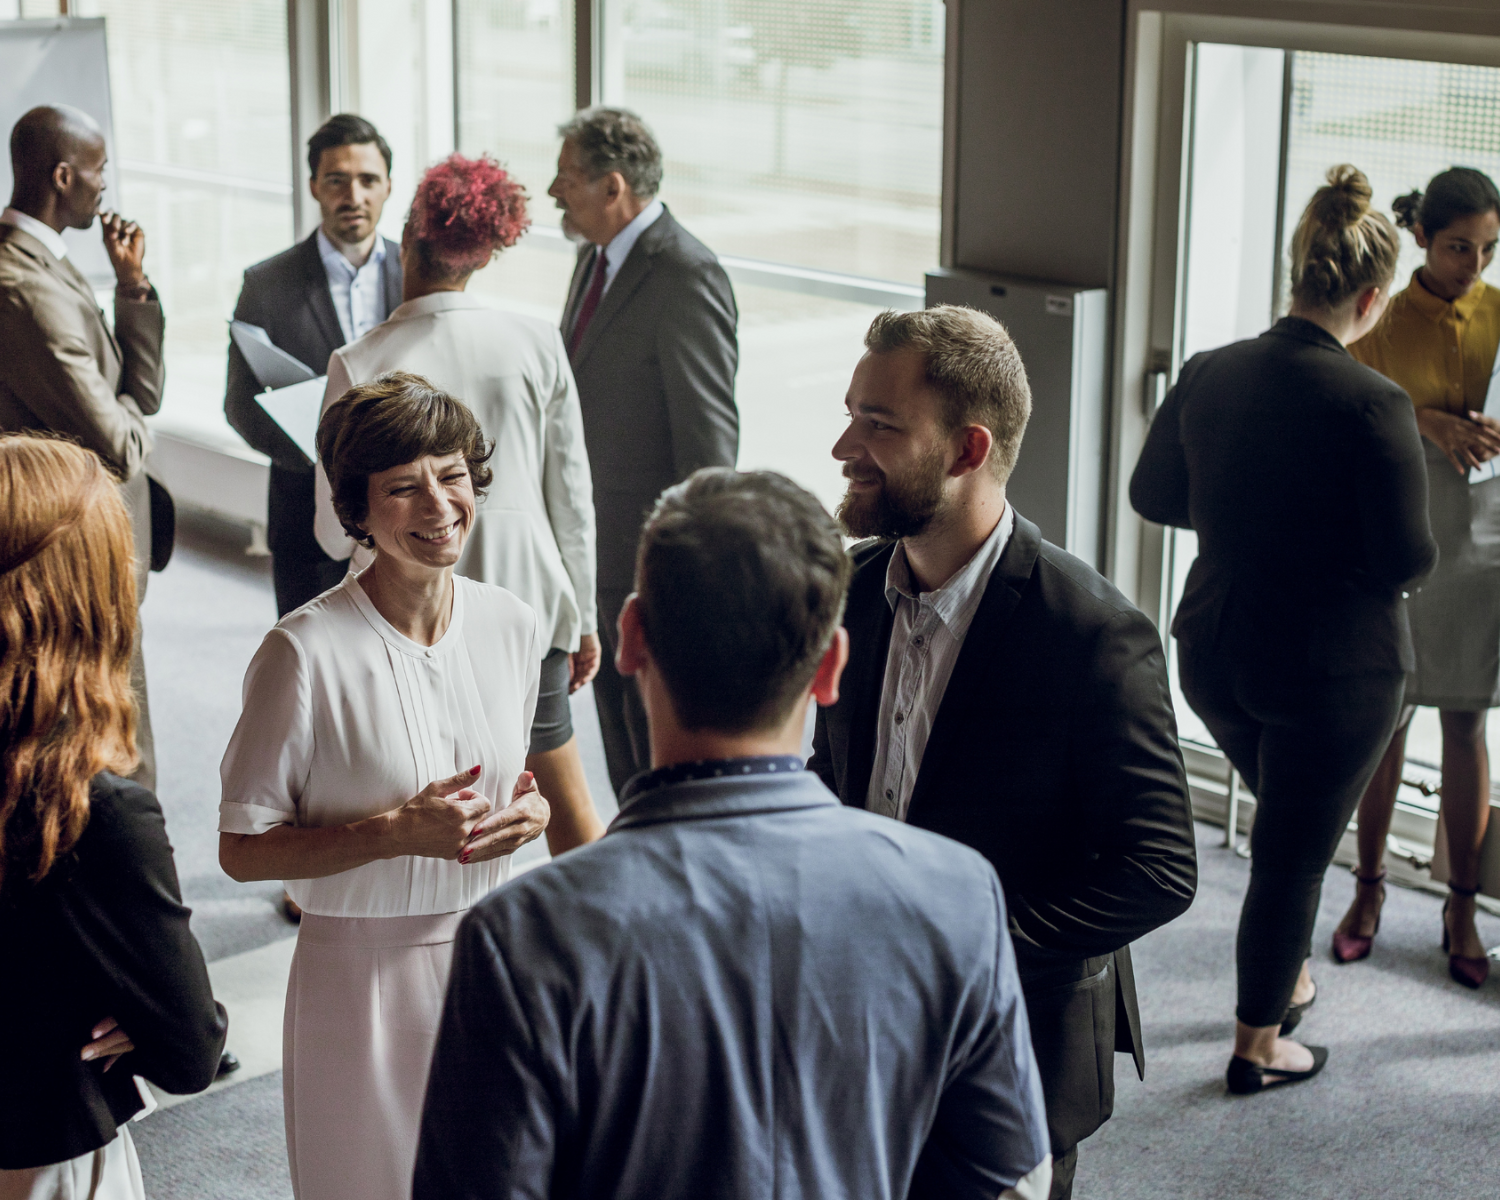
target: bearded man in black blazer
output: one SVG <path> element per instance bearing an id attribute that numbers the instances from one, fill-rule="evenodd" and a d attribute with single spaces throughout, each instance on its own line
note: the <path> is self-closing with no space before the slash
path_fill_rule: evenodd
<path id="1" fill-rule="evenodd" d="M 1188 793 L 1159 635 L 1149 620 L 1093 569 L 1050 543 L 1006 502 L 1005 489 L 1030 411 L 1029 385 L 1017 349 L 999 322 L 974 310 L 942 306 L 914 314 L 885 313 L 873 323 L 847 396 L 850 425 L 833 449 L 850 483 L 838 514 L 849 534 L 872 539 L 853 548 L 856 570 L 845 615 L 852 653 L 837 704 L 819 711 L 811 767 L 847 805 L 867 808 L 964 842 L 987 857 L 1002 881 L 1043 1086 L 1054 1162 L 1053 1200 L 1070 1198 L 1078 1145 L 1112 1114 L 1114 1051 L 1131 1052 L 1143 1077 L 1144 1060 L 1129 943 L 1186 911 L 1196 890 L 1196 858 Z"/>
<path id="2" fill-rule="evenodd" d="M 391 149 L 372 124 L 353 114 L 337 114 L 316 131 L 308 143 L 311 194 L 320 206 L 321 222 L 313 234 L 288 250 L 248 268 L 233 318 L 264 328 L 273 343 L 321 376 L 333 351 L 377 326 L 401 303 L 403 282 L 398 245 L 378 233 L 377 226 L 390 193 Z M 244 356 L 230 340 L 224 410 L 230 425 L 254 448 L 271 457 L 267 526 L 279 618 L 339 583 L 348 564 L 325 555 L 314 535 L 315 491 L 313 468 L 284 431 L 255 403 L 254 396 L 262 390 Z"/>

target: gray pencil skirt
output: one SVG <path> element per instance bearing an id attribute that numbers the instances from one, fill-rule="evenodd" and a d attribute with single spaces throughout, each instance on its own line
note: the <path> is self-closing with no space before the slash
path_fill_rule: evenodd
<path id="1" fill-rule="evenodd" d="M 1437 446 L 1423 439 L 1430 493 L 1429 516 L 1441 555 L 1435 571 L 1409 599 L 1409 612 L 1416 655 L 1416 670 L 1407 678 L 1406 703 L 1452 711 L 1477 711 L 1500 706 L 1500 478 L 1472 486 L 1456 472 Z"/>

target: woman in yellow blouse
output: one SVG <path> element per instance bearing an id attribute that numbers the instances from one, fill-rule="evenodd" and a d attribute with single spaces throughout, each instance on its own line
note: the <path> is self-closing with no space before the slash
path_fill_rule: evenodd
<path id="1" fill-rule="evenodd" d="M 1500 228 L 1500 193 L 1487 174 L 1455 167 L 1434 177 L 1424 194 L 1415 192 L 1394 201 L 1399 226 L 1410 230 L 1427 257 L 1406 289 L 1393 298 L 1381 327 L 1349 348 L 1354 356 L 1401 385 L 1413 401 L 1428 463 L 1430 524 L 1441 549 L 1438 567 L 1409 604 L 1417 667 L 1408 678 L 1401 722 L 1358 810 L 1359 863 L 1355 899 L 1333 936 L 1333 954 L 1342 963 L 1369 955 L 1384 897 L 1384 851 L 1400 780 L 1410 716 L 1419 704 L 1440 709 L 1442 733 L 1442 810 L 1450 868 L 1450 895 L 1444 909 L 1443 947 L 1450 953 L 1450 974 L 1460 983 L 1477 989 L 1488 975 L 1488 959 L 1474 922 L 1480 851 L 1487 823 L 1490 778 L 1485 736 L 1488 710 L 1500 704 L 1500 479 L 1470 486 L 1469 470 L 1500 454 L 1500 423 L 1482 414 L 1500 342 L 1500 291 L 1479 279 L 1495 254 Z"/>

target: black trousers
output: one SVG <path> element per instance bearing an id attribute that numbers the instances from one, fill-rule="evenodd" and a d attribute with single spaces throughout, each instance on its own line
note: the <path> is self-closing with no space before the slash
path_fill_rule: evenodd
<path id="1" fill-rule="evenodd" d="M 618 645 L 618 617 L 629 591 L 598 591 L 598 618 L 602 647 L 601 666 L 592 684 L 611 784 L 617 797 L 630 777 L 650 767 L 649 736 L 646 713 L 634 678 L 621 677 L 614 666 Z"/>
<path id="2" fill-rule="evenodd" d="M 1052 1182 L 1049 1193 L 1049 1200 L 1071 1200 L 1077 1164 L 1077 1146 L 1054 1158 Z"/>
<path id="3" fill-rule="evenodd" d="M 1303 960 L 1308 957 L 1323 878 L 1343 833 L 1393 734 L 1402 703 L 1404 675 L 1382 674 L 1300 679 L 1274 678 L 1264 661 L 1235 661 L 1237 656 L 1179 640 L 1181 682 L 1185 695 L 1258 801 L 1251 839 L 1251 874 L 1237 937 L 1238 1019 L 1249 1027 L 1278 1024 L 1285 1016 Z"/>
<path id="4" fill-rule="evenodd" d="M 289 470 L 272 464 L 269 472 L 267 534 L 272 554 L 272 572 L 279 619 L 339 583 L 347 572 L 347 560 L 334 560 L 324 553 L 315 536 L 313 526 L 315 511 L 315 477 L 312 470 Z"/>

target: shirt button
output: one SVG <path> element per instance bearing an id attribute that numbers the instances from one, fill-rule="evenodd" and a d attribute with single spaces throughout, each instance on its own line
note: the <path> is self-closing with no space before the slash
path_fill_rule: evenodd
<path id="1" fill-rule="evenodd" d="M 893 799 L 893 790 L 889 788 L 885 790 L 885 798 L 888 800 Z"/>
<path id="2" fill-rule="evenodd" d="M 914 638 L 914 645 L 919 647 L 923 645 L 924 641 L 923 637 L 919 635 Z"/>
<path id="3" fill-rule="evenodd" d="M 904 714 L 899 712 L 895 714 L 895 723 L 899 725 L 904 722 Z"/>

